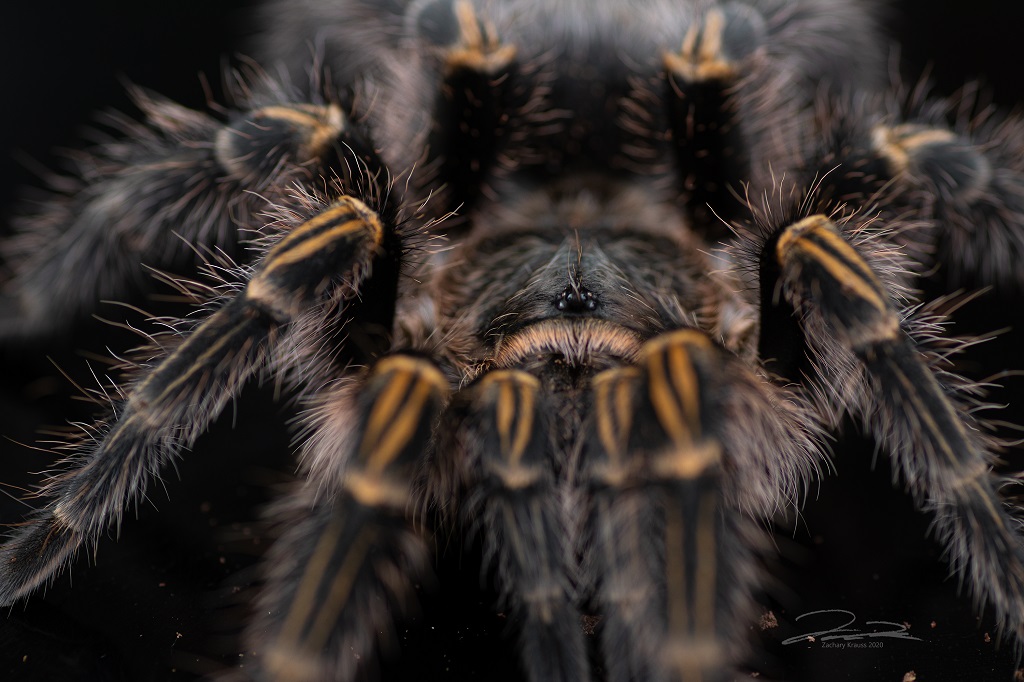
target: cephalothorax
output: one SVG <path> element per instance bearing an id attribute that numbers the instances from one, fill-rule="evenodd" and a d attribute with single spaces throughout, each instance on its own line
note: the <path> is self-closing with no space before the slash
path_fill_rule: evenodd
<path id="1" fill-rule="evenodd" d="M 995 613 L 1008 638 L 1024 641 L 1024 537 L 991 469 L 995 447 L 965 405 L 968 395 L 926 343 L 941 335 L 941 320 L 921 306 L 912 286 L 937 268 L 1002 288 L 1022 284 L 1012 262 L 1024 252 L 1024 128 L 1014 119 L 949 120 L 952 106 L 880 82 L 883 52 L 864 8 L 839 0 L 721 2 L 349 1 L 274 4 L 264 63 L 291 69 L 293 84 L 249 73 L 234 114 L 221 121 L 154 98 L 140 99 L 149 122 L 128 128 L 129 141 L 99 150 L 81 188 L 26 221 L 5 252 L 16 270 L 4 293 L 22 307 L 19 328 L 39 333 L 106 298 L 123 297 L 143 266 L 190 276 L 195 254 L 219 254 L 205 269 L 223 285 L 204 318 L 142 363 L 108 417 L 71 444 L 67 467 L 45 485 L 46 504 L 0 548 L 0 601 L 10 603 L 33 591 L 114 523 L 169 459 L 193 442 L 255 373 L 269 367 L 300 399 L 303 485 L 275 509 L 287 529 L 269 552 L 265 583 L 248 630 L 244 677 L 281 680 L 355 680 L 429 562 L 425 532 L 465 531 L 479 543 L 519 638 L 524 674 L 532 681 L 590 679 L 595 655 L 607 680 L 730 680 L 745 651 L 765 520 L 796 505 L 821 468 L 825 436 L 849 412 L 873 433 L 948 547 L 953 568 Z M 323 78 L 307 75 L 311 40 Z M 250 250 L 237 249 L 239 230 L 257 235 Z M 597 635 L 583 631 L 581 616 L 599 616 Z"/>

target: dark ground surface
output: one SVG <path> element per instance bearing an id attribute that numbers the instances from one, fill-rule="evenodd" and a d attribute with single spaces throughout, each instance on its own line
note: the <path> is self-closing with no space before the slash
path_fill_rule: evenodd
<path id="1" fill-rule="evenodd" d="M 95 562 L 84 557 L 45 594 L 0 615 L 0 679 L 27 682 L 54 680 L 157 682 L 194 679 L 245 661 L 233 638 L 254 573 L 252 566 L 265 545 L 257 513 L 293 468 L 288 454 L 287 411 L 254 389 L 238 403 L 234 419 L 223 419 L 167 477 L 166 490 L 153 489 L 153 502 L 127 518 L 118 541 L 102 540 Z M 1007 646 L 997 646 L 989 617 L 978 616 L 948 576 L 939 548 L 925 538 L 929 520 L 914 512 L 910 499 L 892 488 L 885 458 L 872 468 L 873 446 L 855 437 L 840 438 L 835 460 L 840 475 L 828 478 L 804 510 L 799 531 L 776 538 L 782 555 L 772 609 L 781 626 L 758 635 L 764 649 L 750 662 L 763 679 L 899 682 L 912 669 L 920 681 L 1010 681 L 1016 666 Z M 193 107 L 204 103 L 198 72 L 218 73 L 222 59 L 246 33 L 241 2 L 221 3 L 214 11 L 198 0 L 181 0 L 155 14 L 140 3 L 108 0 L 90 5 L 26 3 L 6 9 L 0 32 L 7 95 L 0 111 L 0 211 L 10 206 L 16 186 L 35 182 L 25 164 L 53 165 L 50 148 L 76 146 L 81 127 L 102 106 L 128 108 L 119 77 L 153 88 Z M 480 588 L 475 560 L 449 550 L 438 563 L 439 584 L 421 590 L 421 614 L 400 626 L 401 662 L 385 667 L 384 679 L 520 680 L 504 619 L 491 611 L 492 596 Z M 1009 9 L 1000 0 L 955 4 L 906 1 L 888 22 L 914 72 L 931 62 L 942 92 L 950 92 L 970 77 L 984 76 L 998 102 L 1013 106 L 1020 96 L 1019 59 L 1010 32 L 1024 20 L 1024 5 Z M 87 356 L 134 342 L 97 324 L 82 324 L 71 338 L 0 350 L 0 480 L 11 493 L 34 480 L 22 472 L 45 470 L 50 457 L 25 446 L 42 427 L 89 414 L 88 407 L 64 398 L 74 391 L 47 358 L 81 377 Z M 875 640 L 881 647 L 833 650 L 816 643 L 781 644 L 787 637 L 844 624 L 837 613 L 796 622 L 801 613 L 845 609 L 864 627 L 867 621 L 907 622 L 918 641 Z M 957 334 L 1022 326 L 1020 299 L 989 295 L 968 306 L 957 319 Z M 962 370 L 974 379 L 1024 365 L 1020 351 L 1024 332 L 1010 331 L 966 358 Z M 1011 405 L 1001 418 L 1024 424 L 1024 382 L 1011 376 L 993 399 Z M 16 521 L 24 508 L 0 495 L 0 520 Z"/>

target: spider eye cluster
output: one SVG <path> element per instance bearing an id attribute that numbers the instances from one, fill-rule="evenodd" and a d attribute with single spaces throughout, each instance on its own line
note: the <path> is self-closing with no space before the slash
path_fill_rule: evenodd
<path id="1" fill-rule="evenodd" d="M 593 311 L 598 307 L 598 299 L 590 290 L 582 286 L 567 286 L 561 293 L 555 303 L 555 307 L 560 311 L 568 313 L 583 313 Z"/>

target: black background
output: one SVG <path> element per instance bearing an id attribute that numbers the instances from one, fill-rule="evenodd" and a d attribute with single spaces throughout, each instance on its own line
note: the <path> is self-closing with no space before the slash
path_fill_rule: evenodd
<path id="1" fill-rule="evenodd" d="M 65 574 L 44 597 L 35 597 L 0 621 L 0 680 L 188 680 L 244 661 L 232 636 L 253 574 L 249 568 L 265 542 L 253 511 L 290 477 L 285 411 L 254 390 L 238 403 L 236 429 L 223 419 L 179 465 L 180 479 L 171 472 L 166 482 L 169 498 L 156 485 L 151 495 L 160 513 L 143 504 L 136 519 L 129 514 L 118 541 L 102 541 L 96 562 L 80 557 L 70 580 Z M 939 548 L 925 539 L 929 520 L 915 513 L 907 496 L 891 491 L 889 466 L 883 459 L 872 469 L 872 444 L 848 435 L 835 448 L 839 477 L 829 477 L 806 509 L 795 538 L 777 537 L 783 558 L 778 575 L 791 592 L 776 590 L 773 610 L 783 626 L 765 633 L 766 651 L 752 662 L 765 679 L 898 681 L 912 669 L 920 680 L 1011 680 L 1016 664 L 1007 646 L 997 647 L 990 619 L 978 617 L 946 573 Z M 5 95 L 0 111 L 0 218 L 6 219 L 21 186 L 40 184 L 35 169 L 55 166 L 54 148 L 80 146 L 82 131 L 100 108 L 131 110 L 122 86 L 130 80 L 190 106 L 203 107 L 207 95 L 198 74 L 208 74 L 215 93 L 225 56 L 243 50 L 253 22 L 246 3 L 181 0 L 160 7 L 124 0 L 104 0 L 87 3 L 22 3 L 4 8 L 0 36 Z M 930 67 L 939 93 L 949 93 L 969 79 L 980 78 L 1000 105 L 1016 106 L 1021 93 L 1019 46 L 1014 31 L 1024 23 L 1024 5 L 997 0 L 957 3 L 906 0 L 886 9 L 886 27 L 901 49 L 908 76 Z M 503 619 L 492 614 L 471 559 L 463 564 L 449 554 L 442 560 L 440 589 L 422 589 L 422 613 L 399 629 L 404 664 L 386 668 L 391 679 L 518 679 Z M 132 343 L 97 324 L 83 324 L 73 337 L 1 350 L 0 399 L 0 490 L 17 495 L 16 487 L 33 481 L 22 472 L 44 470 L 50 457 L 18 444 L 33 442 L 38 428 L 90 410 L 65 398 L 74 391 L 48 358 L 80 377 L 91 355 Z M 886 641 L 883 648 L 834 652 L 808 642 L 784 647 L 779 642 L 803 629 L 792 621 L 798 614 L 821 609 L 847 609 L 860 620 L 906 621 L 920 641 Z M 1020 326 L 1019 299 L 988 294 L 957 315 L 957 334 Z M 1011 331 L 964 359 L 963 371 L 976 379 L 1024 365 L 1019 352 L 1022 335 Z M 993 398 L 1011 405 L 1001 418 L 1024 424 L 1024 383 L 1010 376 Z M 23 507 L 0 494 L 0 520 L 17 520 Z M 807 629 L 841 624 L 820 619 Z"/>

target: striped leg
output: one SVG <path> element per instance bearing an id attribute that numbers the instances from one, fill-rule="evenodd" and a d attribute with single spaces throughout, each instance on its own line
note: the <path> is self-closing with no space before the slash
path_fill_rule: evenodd
<path id="1" fill-rule="evenodd" d="M 347 195 L 283 237 L 269 250 L 247 286 L 194 330 L 175 350 L 155 365 L 128 392 L 113 420 L 91 427 L 79 442 L 69 444 L 68 470 L 49 481 L 43 492 L 52 500 L 0 547 L 0 603 L 11 603 L 53 576 L 83 542 L 91 541 L 110 526 L 119 524 L 125 505 L 142 498 L 149 479 L 156 476 L 168 459 L 193 443 L 271 352 L 283 328 L 302 314 L 321 305 L 328 297 L 347 302 L 366 282 L 372 264 L 398 257 L 390 250 L 391 228 L 361 201 Z"/>
<path id="2" fill-rule="evenodd" d="M 569 568 L 574 564 L 573 545 L 551 466 L 552 449 L 551 411 L 538 379 L 527 373 L 513 370 L 492 371 L 460 395 L 450 416 L 458 423 L 455 437 L 458 444 L 448 455 L 454 484 L 469 491 L 461 510 L 465 520 L 480 538 L 485 555 L 485 570 L 493 567 L 502 598 L 516 623 L 526 678 L 532 682 L 571 682 L 590 679 L 580 614 L 574 602 Z"/>
<path id="3" fill-rule="evenodd" d="M 990 469 L 994 454 L 966 412 L 957 403 L 955 392 L 941 383 L 935 370 L 927 363 L 913 338 L 905 331 L 890 296 L 874 272 L 831 220 L 815 214 L 783 227 L 766 244 L 764 260 L 776 263 L 787 302 L 800 313 L 801 327 L 820 379 L 835 393 L 838 402 L 857 410 L 882 444 L 892 455 L 908 486 L 922 506 L 936 515 L 936 535 L 947 547 L 954 572 L 965 577 L 976 598 L 991 605 L 1004 632 L 1024 642 L 1024 538 L 1012 507 L 997 494 L 999 482 Z"/>
<path id="4" fill-rule="evenodd" d="M 315 476 L 277 515 L 287 530 L 269 552 L 268 579 L 247 636 L 252 650 L 258 652 L 256 679 L 280 682 L 347 681 L 374 664 L 376 641 L 394 631 L 391 609 L 401 609 L 410 597 L 412 583 L 425 569 L 426 548 L 406 520 L 417 507 L 414 496 L 434 427 L 449 388 L 441 372 L 429 360 L 394 354 L 379 361 L 357 391 L 346 391 L 326 407 L 341 423 L 320 424 L 327 429 L 349 431 L 353 435 L 347 439 L 319 438 L 313 456 L 331 460 L 335 477 L 327 482 Z"/>
<path id="5" fill-rule="evenodd" d="M 598 582 L 598 600 L 604 616 L 602 642 L 611 682 L 648 679 L 692 682 L 731 679 L 744 645 L 743 611 L 748 605 L 752 563 L 745 520 L 731 506 L 730 483 L 724 480 L 723 440 L 730 411 L 728 391 L 745 389 L 726 368 L 722 355 L 701 332 L 682 330 L 657 337 L 643 347 L 640 366 L 609 370 L 594 378 L 595 437 L 588 451 L 587 480 L 592 493 L 587 564 Z"/>
<path id="6" fill-rule="evenodd" d="M 584 565 L 591 583 L 597 585 L 599 609 L 602 613 L 601 642 L 610 682 L 660 679 L 659 646 L 663 633 L 658 585 L 659 560 L 648 535 L 656 525 L 658 503 L 637 483 L 642 477 L 643 459 L 627 447 L 638 400 L 637 392 L 641 377 L 639 369 L 628 367 L 602 372 L 593 379 L 594 401 L 598 438 L 588 449 L 585 478 L 591 493 L 586 545 L 590 549 Z"/>
<path id="7" fill-rule="evenodd" d="M 78 163 L 81 179 L 63 178 L 52 183 L 62 189 L 35 205 L 16 223 L 20 233 L 0 246 L 0 251 L 15 274 L 4 286 L 5 319 L 0 319 L 0 336 L 27 336 L 65 329 L 76 317 L 93 312 L 101 300 L 138 300 L 138 294 L 151 289 L 148 268 L 186 276 L 194 272 L 204 252 L 237 255 L 238 225 L 258 227 L 269 203 L 284 198 L 280 193 L 295 185 L 311 186 L 334 173 L 346 176 L 346 145 L 361 147 L 339 106 L 289 102 L 280 94 L 263 100 L 279 100 L 236 113 L 228 123 L 221 123 L 201 113 L 139 94 L 136 99 L 148 119 L 148 125 L 118 121 L 113 125 L 132 141 L 109 142 Z"/>
<path id="8" fill-rule="evenodd" d="M 894 237 L 921 265 L 927 277 L 937 276 L 949 291 L 965 284 L 974 287 L 993 285 L 1007 292 L 1020 293 L 1024 279 L 1017 265 L 1024 252 L 1024 127 L 1021 117 L 985 107 L 973 119 L 964 114 L 975 105 L 968 90 L 962 100 L 927 100 L 918 89 L 906 95 L 885 98 L 841 97 L 819 101 L 817 116 L 821 124 L 821 148 L 804 172 L 802 184 L 814 184 L 819 200 L 854 205 L 878 204 L 870 210 L 879 210 L 892 217 L 913 215 L 916 222 L 901 229 Z M 950 123 L 951 112 L 961 112 L 957 120 Z"/>
<path id="9" fill-rule="evenodd" d="M 666 100 L 674 145 L 687 197 L 686 205 L 697 225 L 714 225 L 715 214 L 729 220 L 741 206 L 732 193 L 750 177 L 750 155 L 743 113 L 739 102 L 746 93 L 739 94 L 738 84 L 751 68 L 756 56 L 764 50 L 764 20 L 751 9 L 732 4 L 723 9 L 712 9 L 689 29 L 678 52 L 664 54 Z"/>
<path id="10" fill-rule="evenodd" d="M 516 59 L 516 46 L 501 42 L 493 25 L 478 13 L 470 0 L 437 0 L 422 5 L 417 21 L 421 36 L 432 46 L 441 47 L 442 63 L 438 65 L 439 73 L 429 76 L 440 80 L 433 105 L 435 122 L 427 146 L 431 156 L 438 164 L 437 184 L 445 186 L 445 202 L 449 209 L 464 214 L 469 211 L 487 185 L 517 123 L 518 109 L 525 104 L 524 87 Z"/>

